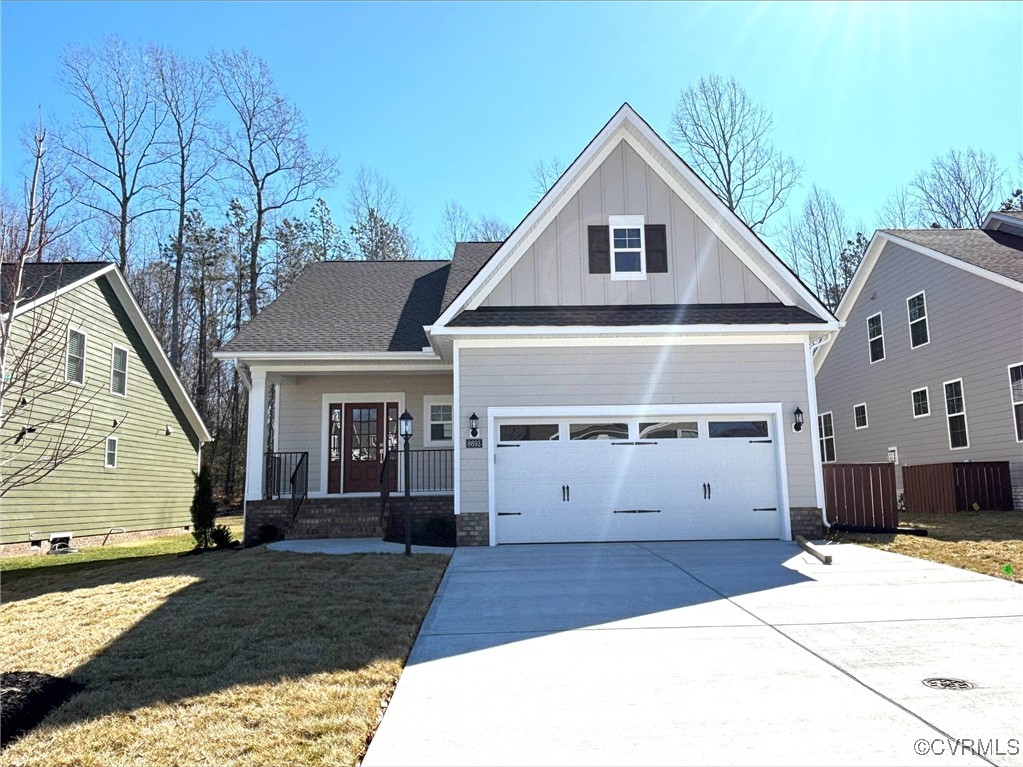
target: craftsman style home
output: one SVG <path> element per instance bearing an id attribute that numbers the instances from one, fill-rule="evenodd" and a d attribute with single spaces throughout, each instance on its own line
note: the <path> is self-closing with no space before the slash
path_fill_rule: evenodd
<path id="1" fill-rule="evenodd" d="M 414 417 L 409 467 L 416 514 L 454 518 L 458 545 L 546 542 L 756 538 L 789 539 L 795 530 L 820 530 L 822 491 L 811 347 L 840 328 L 834 316 L 714 194 L 629 105 L 624 104 L 504 242 L 458 244 L 450 261 L 316 263 L 218 353 L 244 371 L 250 386 L 245 534 L 271 522 L 289 535 L 379 535 L 381 492 L 405 490 L 397 418 L 406 410 Z M 268 427 L 274 452 L 266 453 Z"/>
<path id="2" fill-rule="evenodd" d="M 11 282 L 15 268 L 3 263 L 0 284 L 0 309 L 5 319 L 13 311 L 10 349 L 4 368 L 5 383 L 0 434 L 3 496 L 0 500 L 0 552 L 12 553 L 49 548 L 49 541 L 70 539 L 73 545 L 121 541 L 128 538 L 186 529 L 191 525 L 190 506 L 201 446 L 212 439 L 116 265 L 103 262 L 25 264 L 20 287 Z"/>
<path id="3" fill-rule="evenodd" d="M 979 229 L 938 229 L 877 231 L 836 313 L 846 326 L 817 352 L 815 361 L 823 460 L 845 462 L 894 461 L 898 487 L 902 487 L 902 466 L 971 461 L 1009 461 L 1014 507 L 1023 509 L 1023 212 L 994 212 Z"/>

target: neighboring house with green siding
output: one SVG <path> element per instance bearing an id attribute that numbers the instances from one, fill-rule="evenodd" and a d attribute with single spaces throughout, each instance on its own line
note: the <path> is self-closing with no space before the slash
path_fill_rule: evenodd
<path id="1" fill-rule="evenodd" d="M 10 348 L 4 368 L 5 389 L 0 426 L 0 552 L 11 553 L 37 546 L 45 549 L 53 536 L 70 533 L 76 545 L 182 530 L 190 526 L 190 502 L 202 444 L 213 439 L 168 360 L 117 266 L 89 261 L 26 265 L 20 292 L 7 283 L 13 266 L 5 264 L 0 297 L 0 313 L 14 312 Z"/>

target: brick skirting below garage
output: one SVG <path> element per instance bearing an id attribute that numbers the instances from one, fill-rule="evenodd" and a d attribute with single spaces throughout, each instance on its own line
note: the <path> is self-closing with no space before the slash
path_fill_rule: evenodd
<path id="1" fill-rule="evenodd" d="M 289 539 L 342 538 L 383 538 L 385 525 L 390 536 L 403 535 L 403 513 L 404 495 L 392 494 L 389 500 L 387 514 L 381 520 L 381 505 L 379 497 L 308 498 L 302 505 L 293 524 L 290 499 L 267 501 L 247 501 L 246 506 L 244 540 L 247 545 L 259 542 L 261 526 L 273 525 L 281 535 Z M 437 521 L 453 518 L 453 495 L 413 495 L 411 501 L 413 536 L 417 538 L 438 525 Z"/>
<path id="2" fill-rule="evenodd" d="M 799 535 L 811 540 L 819 539 L 824 536 L 824 527 L 822 519 L 822 510 L 817 507 L 791 507 L 790 512 L 790 524 L 792 537 Z"/>
<path id="3" fill-rule="evenodd" d="M 484 512 L 480 513 L 463 513 L 456 517 L 456 526 L 457 546 L 488 546 L 490 542 L 489 533 L 489 514 Z"/>

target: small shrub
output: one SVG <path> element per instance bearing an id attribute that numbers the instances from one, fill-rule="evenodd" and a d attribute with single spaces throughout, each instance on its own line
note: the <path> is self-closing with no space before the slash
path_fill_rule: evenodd
<path id="1" fill-rule="evenodd" d="M 281 532 L 276 525 L 269 523 L 264 523 L 257 528 L 256 537 L 256 545 L 274 542 L 283 539 Z"/>
<path id="2" fill-rule="evenodd" d="M 195 490 L 191 508 L 191 517 L 193 528 L 192 534 L 199 548 L 206 549 L 213 543 L 212 532 L 215 526 L 215 519 L 217 511 L 217 504 L 213 498 L 213 493 L 209 467 L 203 465 L 195 476 Z"/>
<path id="3" fill-rule="evenodd" d="M 217 549 L 223 549 L 230 548 L 234 541 L 233 535 L 229 527 L 225 525 L 216 525 L 210 532 L 210 537 L 213 544 Z"/>
<path id="4" fill-rule="evenodd" d="M 426 520 L 425 529 L 425 536 L 426 541 L 425 545 L 442 546 L 450 547 L 455 545 L 456 533 L 456 522 L 453 515 L 445 515 L 443 516 L 431 516 Z"/>

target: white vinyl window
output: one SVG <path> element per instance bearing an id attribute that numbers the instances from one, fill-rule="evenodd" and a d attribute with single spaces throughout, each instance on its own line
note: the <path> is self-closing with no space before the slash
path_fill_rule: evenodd
<path id="1" fill-rule="evenodd" d="M 128 349 L 116 345 L 112 345 L 110 390 L 113 395 L 126 396 L 127 388 Z"/>
<path id="2" fill-rule="evenodd" d="M 833 417 L 831 412 L 820 413 L 818 418 L 820 446 L 820 450 L 822 462 L 832 462 L 836 461 L 835 441 L 833 425 Z"/>
<path id="3" fill-rule="evenodd" d="M 925 293 L 923 291 L 907 299 L 907 308 L 911 342 L 911 348 L 917 348 L 929 344 L 929 333 L 927 317 Z"/>
<path id="4" fill-rule="evenodd" d="M 943 383 L 944 388 L 945 402 L 950 449 L 961 449 L 969 447 L 968 429 L 962 378 Z"/>
<path id="5" fill-rule="evenodd" d="M 86 336 L 84 332 L 69 328 L 68 332 L 66 354 L 65 381 L 84 386 L 85 374 L 86 348 Z"/>
<path id="6" fill-rule="evenodd" d="M 1012 404 L 1016 437 L 1017 442 L 1023 442 L 1023 363 L 1009 366 L 1010 391 Z"/>
<path id="7" fill-rule="evenodd" d="M 865 402 L 854 406 L 854 425 L 856 430 L 864 429 L 868 427 L 868 421 L 867 406 Z"/>
<path id="8" fill-rule="evenodd" d="M 885 358 L 882 315 L 880 312 L 867 319 L 870 362 L 872 364 Z"/>
<path id="9" fill-rule="evenodd" d="M 609 216 L 611 275 L 611 280 L 640 280 L 646 278 L 645 236 L 644 231 L 645 217 L 641 215 Z"/>
<path id="10" fill-rule="evenodd" d="M 930 412 L 929 407 L 929 391 L 928 386 L 920 389 L 914 390 L 911 393 L 913 412 L 913 418 L 919 418 L 929 416 Z"/>
<path id="11" fill-rule="evenodd" d="M 424 400 L 424 414 L 427 421 L 424 445 L 428 447 L 441 445 L 450 446 L 453 442 L 453 401 L 451 397 L 441 396 L 426 396 Z"/>
<path id="12" fill-rule="evenodd" d="M 108 437 L 106 441 L 105 450 L 105 468 L 117 468 L 118 438 L 114 437 Z"/>

